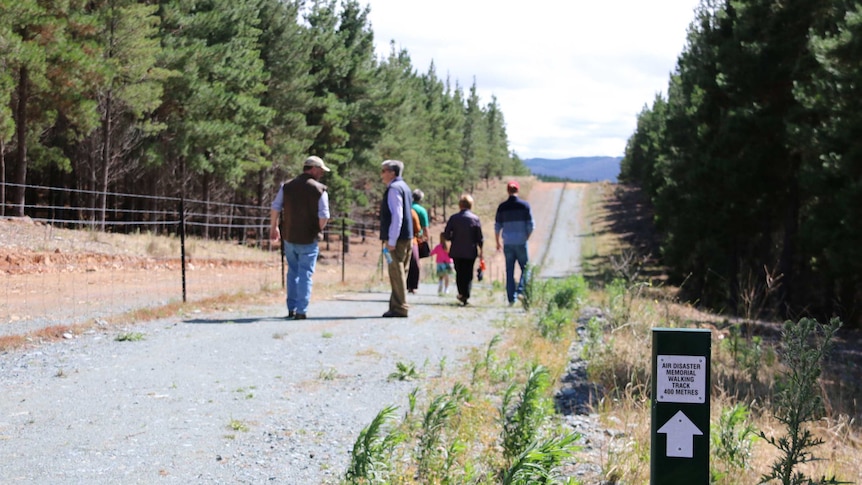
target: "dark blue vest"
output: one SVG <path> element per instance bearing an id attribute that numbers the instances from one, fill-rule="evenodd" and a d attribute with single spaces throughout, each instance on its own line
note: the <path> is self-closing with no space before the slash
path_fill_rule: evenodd
<path id="1" fill-rule="evenodd" d="M 396 178 L 387 188 L 383 195 L 380 208 L 380 219 L 381 223 L 380 234 L 380 239 L 384 241 L 388 241 L 389 228 L 392 222 L 392 214 L 388 205 L 389 190 L 397 190 L 401 192 L 403 203 L 403 221 L 398 238 L 398 240 L 408 240 L 413 238 L 413 228 L 411 211 L 412 195 L 410 188 L 401 178 Z"/>

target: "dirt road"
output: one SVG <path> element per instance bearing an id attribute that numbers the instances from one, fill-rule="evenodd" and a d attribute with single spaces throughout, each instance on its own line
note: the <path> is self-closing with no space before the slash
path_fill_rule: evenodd
<path id="1" fill-rule="evenodd" d="M 583 209 L 585 190 L 585 184 L 569 183 L 545 183 L 543 187 L 531 196 L 530 202 L 533 208 L 536 230 L 535 236 L 531 238 L 530 251 L 531 262 L 540 268 L 540 278 L 563 278 L 580 272 L 580 266 Z"/>

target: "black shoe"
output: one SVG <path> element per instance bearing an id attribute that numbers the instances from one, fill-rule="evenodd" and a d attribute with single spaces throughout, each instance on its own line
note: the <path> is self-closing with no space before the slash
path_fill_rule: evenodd
<path id="1" fill-rule="evenodd" d="M 407 314 L 401 314 L 391 311 L 386 311 L 382 316 L 382 317 L 387 318 L 407 318 Z"/>
<path id="2" fill-rule="evenodd" d="M 294 319 L 294 318 L 296 314 L 295 310 L 289 310 L 286 319 Z"/>
<path id="3" fill-rule="evenodd" d="M 294 320 L 305 320 L 307 317 L 307 315 L 303 313 L 295 313 L 294 317 Z"/>

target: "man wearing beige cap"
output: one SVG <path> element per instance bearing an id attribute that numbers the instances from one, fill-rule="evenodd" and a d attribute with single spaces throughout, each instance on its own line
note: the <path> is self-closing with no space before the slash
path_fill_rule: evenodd
<path id="1" fill-rule="evenodd" d="M 305 160 L 302 174 L 282 184 L 276 197 L 271 206 L 271 221 L 270 234 L 273 241 L 281 239 L 282 247 L 288 266 L 286 278 L 286 301 L 288 313 L 287 318 L 299 320 L 306 319 L 312 288 L 312 278 L 319 252 L 318 241 L 330 217 L 327 187 L 319 182 L 325 172 L 331 171 L 318 156 L 311 156 Z"/>

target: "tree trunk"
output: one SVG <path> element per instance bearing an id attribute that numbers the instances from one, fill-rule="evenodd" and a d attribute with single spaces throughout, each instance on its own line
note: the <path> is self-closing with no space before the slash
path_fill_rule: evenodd
<path id="1" fill-rule="evenodd" d="M 5 148 L 5 144 L 1 138 L 0 140 L 0 216 L 5 216 L 6 212 L 6 179 Z"/>
<path id="2" fill-rule="evenodd" d="M 778 300 L 780 314 L 786 317 L 790 316 L 788 309 L 795 306 L 796 266 L 796 245 L 799 235 L 799 214 L 800 200 L 798 179 L 796 175 L 796 170 L 789 181 L 788 198 L 784 211 L 784 225 L 783 242 L 780 257 L 779 273 L 784 278 L 778 290 Z M 799 163 L 794 163 L 793 167 L 798 167 Z M 796 154 L 792 158 L 797 159 Z"/>
<path id="3" fill-rule="evenodd" d="M 105 112 L 102 125 L 103 132 L 102 139 L 101 168 L 101 178 L 98 189 L 100 193 L 99 202 L 99 221 L 102 232 L 105 232 L 106 208 L 106 201 L 109 175 L 111 151 L 112 97 L 112 91 L 109 89 L 105 103 Z"/>
<path id="4" fill-rule="evenodd" d="M 13 216 L 24 217 L 25 193 L 25 185 L 27 177 L 26 136 L 27 121 L 26 116 L 26 110 L 29 94 L 28 90 L 29 78 L 28 68 L 22 66 L 19 70 L 18 101 L 16 108 L 16 132 L 17 142 L 14 172 L 12 183 L 17 184 L 14 188 L 12 202 L 13 207 L 11 213 Z"/>

